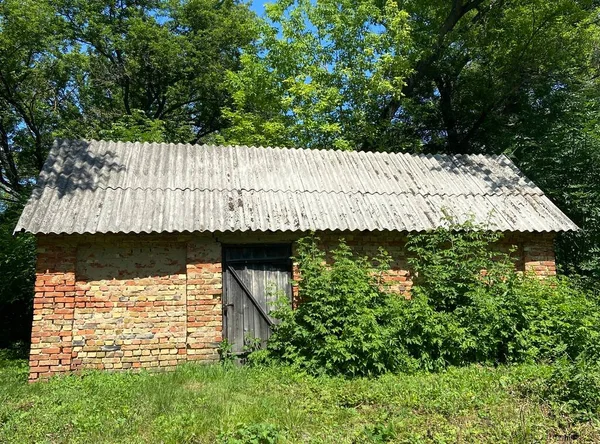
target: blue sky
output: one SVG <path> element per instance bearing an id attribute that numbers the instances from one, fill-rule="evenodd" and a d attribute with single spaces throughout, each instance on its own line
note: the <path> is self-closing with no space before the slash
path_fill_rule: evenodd
<path id="1" fill-rule="evenodd" d="M 262 16 L 264 12 L 264 4 L 269 3 L 270 2 L 266 0 L 252 0 L 250 9 L 254 11 L 260 16 Z"/>

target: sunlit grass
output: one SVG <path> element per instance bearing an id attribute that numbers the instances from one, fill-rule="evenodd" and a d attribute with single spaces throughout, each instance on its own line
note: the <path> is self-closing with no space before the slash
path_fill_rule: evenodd
<path id="1" fill-rule="evenodd" d="M 185 365 L 170 373 L 88 373 L 78 376 L 58 377 L 46 382 L 27 384 L 27 364 L 24 360 L 3 359 L 0 354 L 0 442 L 130 442 L 216 442 L 237 437 L 241 443 L 250 436 L 263 435 L 278 442 L 542 442 L 578 437 L 583 441 L 594 442 L 600 437 L 591 425 L 572 426 L 547 414 L 543 406 L 523 398 L 515 388 L 525 382 L 544 375 L 549 370 L 542 366 L 518 366 L 493 369 L 474 366 L 436 374 L 390 375 L 373 380 L 307 376 L 289 368 L 225 368 L 221 366 Z"/>

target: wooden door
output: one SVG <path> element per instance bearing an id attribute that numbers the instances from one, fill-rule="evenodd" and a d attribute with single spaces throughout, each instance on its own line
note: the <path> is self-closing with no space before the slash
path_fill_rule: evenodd
<path id="1" fill-rule="evenodd" d="M 247 350 L 247 346 L 260 340 L 261 346 L 265 346 L 271 332 L 271 326 L 277 321 L 269 314 L 275 307 L 275 303 L 278 297 L 284 297 L 291 302 L 291 246 L 287 245 L 262 245 L 224 246 L 224 284 L 223 323 L 225 337 L 232 346 L 232 351 L 235 355 L 243 356 Z"/>

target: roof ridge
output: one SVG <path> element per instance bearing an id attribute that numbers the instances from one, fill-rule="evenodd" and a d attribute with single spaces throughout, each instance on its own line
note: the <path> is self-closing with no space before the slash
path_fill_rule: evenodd
<path id="1" fill-rule="evenodd" d="M 351 155 L 374 156 L 394 155 L 428 159 L 441 157 L 450 159 L 464 157 L 468 158 L 497 160 L 501 157 L 505 157 L 510 163 L 514 165 L 514 163 L 504 155 L 475 153 L 471 154 L 467 154 L 459 153 L 455 154 L 443 153 L 419 153 L 387 151 L 342 150 L 333 148 L 318 148 L 279 146 L 245 145 L 239 144 L 214 144 L 210 143 L 200 144 L 186 143 L 133 141 L 121 141 L 109 139 L 82 139 L 56 138 L 55 143 L 61 145 L 65 142 L 81 142 L 105 144 L 140 145 L 159 145 L 171 147 L 183 146 L 184 147 L 199 147 L 222 148 L 265 150 L 285 150 L 297 152 L 309 152 L 332 153 L 339 154 L 346 153 Z"/>

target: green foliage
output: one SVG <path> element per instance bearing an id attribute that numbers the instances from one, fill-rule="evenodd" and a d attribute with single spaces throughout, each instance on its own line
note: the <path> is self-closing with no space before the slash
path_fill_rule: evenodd
<path id="1" fill-rule="evenodd" d="M 13 360 L 0 351 L 0 442 L 20 443 L 39 442 L 113 442 L 128 443 L 151 442 L 177 443 L 190 442 L 218 442 L 220 437 L 255 437 L 265 434 L 278 442 L 319 442 L 323 443 L 396 442 L 455 442 L 459 439 L 469 442 L 545 442 L 549 436 L 578 436 L 582 442 L 598 442 L 600 431 L 593 421 L 577 425 L 570 421 L 557 421 L 539 401 L 518 396 L 517 388 L 529 381 L 544 380 L 552 371 L 550 367 L 526 365 L 492 368 L 477 366 L 454 368 L 435 374 L 388 374 L 378 378 L 362 378 L 312 377 L 293 368 L 273 366 L 268 368 L 238 367 L 226 369 L 219 365 L 182 365 L 173 372 L 155 373 L 123 373 L 89 372 L 79 376 L 57 377 L 48 382 L 27 384 L 27 361 Z"/>
<path id="2" fill-rule="evenodd" d="M 77 99 L 72 90 L 71 81 L 83 61 L 79 55 L 64 50 L 68 43 L 64 38 L 64 21 L 57 16 L 50 2 L 43 0 L 7 0 L 0 3 L 0 111 L 0 201 L 19 202 L 27 192 L 28 180 L 36 176 L 42 166 L 54 132 L 61 128 L 69 127 L 79 114 L 75 103 Z"/>
<path id="3" fill-rule="evenodd" d="M 560 415 L 567 414 L 576 420 L 583 421 L 600 418 L 600 363 L 597 357 L 591 358 L 583 353 L 574 360 L 562 359 L 555 364 L 552 373 L 547 379 L 542 389 L 542 396 L 553 408 L 554 412 Z"/>
<path id="4" fill-rule="evenodd" d="M 554 360 L 565 356 L 571 359 L 575 359 L 582 353 L 595 347 L 600 338 L 600 304 L 597 295 L 591 292 L 582 290 L 568 279 L 550 280 L 541 283 L 534 279 L 521 279 L 515 292 L 520 304 L 524 304 L 526 308 L 522 310 L 528 326 L 522 334 L 523 345 L 527 347 L 531 356 L 539 359 Z"/>
<path id="5" fill-rule="evenodd" d="M 111 140 L 139 142 L 166 142 L 166 131 L 165 122 L 158 120 L 148 118 L 142 110 L 132 110 L 132 114 L 128 114 L 111 124 L 110 128 L 105 130 L 99 130 L 99 138 L 106 140 Z"/>
<path id="6" fill-rule="evenodd" d="M 452 366 L 525 362 L 554 362 L 551 370 L 525 383 L 530 398 L 549 404 L 554 415 L 566 416 L 577 423 L 599 418 L 600 404 L 600 304 L 596 294 L 582 290 L 567 279 L 540 279 L 516 271 L 510 250 L 500 248 L 501 236 L 469 223 L 459 225 L 451 223 L 448 227 L 410 236 L 406 246 L 415 276 L 411 300 L 387 293 L 381 282 L 382 274 L 390 262 L 384 254 L 375 269 L 368 258 L 354 259 L 350 250 L 343 242 L 331 252 L 331 263 L 325 267 L 326 253 L 319 249 L 316 238 L 303 239 L 299 245 L 300 294 L 305 299 L 296 311 L 286 308 L 274 315 L 282 318 L 269 343 L 270 357 L 285 361 L 315 374 L 324 373 L 349 376 L 374 375 L 392 371 L 442 370 Z M 395 431 L 382 423 L 361 431 L 360 440 L 367 442 L 384 442 L 395 437 Z M 352 406 L 379 402 L 356 391 L 343 396 L 343 404 Z"/>
<path id="7" fill-rule="evenodd" d="M 388 103 L 388 116 L 398 116 L 400 138 L 417 136 L 417 143 L 424 141 L 427 149 L 437 151 L 498 153 L 508 151 L 538 125 L 548 128 L 556 120 L 569 119 L 567 110 L 556 108 L 549 112 L 546 104 L 564 95 L 562 90 L 577 91 L 585 81 L 594 76 L 590 68 L 596 64 L 594 55 L 598 28 L 595 18 L 598 6 L 597 2 L 572 0 L 521 0 L 506 2 L 486 0 L 421 2 L 417 0 L 406 0 L 401 3 L 413 19 L 410 23 L 415 47 L 411 59 L 414 70 L 407 80 L 403 100 Z"/>
<path id="8" fill-rule="evenodd" d="M 226 444 L 275 444 L 283 441 L 282 437 L 278 429 L 274 424 L 262 423 L 260 424 L 244 425 L 242 424 L 237 427 L 235 431 L 223 434 L 219 438 L 219 442 Z"/>
<path id="9" fill-rule="evenodd" d="M 227 338 L 224 338 L 219 344 L 218 352 L 221 362 L 224 366 L 231 366 L 235 359 L 233 352 L 233 345 L 229 342 Z"/>
<path id="10" fill-rule="evenodd" d="M 35 237 L 28 235 L 20 235 L 14 238 L 12 233 L 16 223 L 21 207 L 11 206 L 0 213 L 0 347 L 7 347 L 20 343 L 28 344 L 30 337 L 33 303 L 33 288 L 35 272 L 35 259 L 36 251 Z"/>
<path id="11" fill-rule="evenodd" d="M 302 0 L 280 0 L 266 7 L 266 20 L 255 49 L 242 58 L 242 70 L 232 74 L 229 79 L 234 102 L 224 110 L 232 125 L 224 134 L 225 139 L 247 143 L 281 143 L 308 147 L 349 148 L 376 150 L 422 150 L 460 152 L 503 152 L 534 127 L 527 119 L 533 114 L 545 127 L 554 121 L 569 118 L 567 113 L 556 108 L 546 114 L 545 105 L 564 96 L 563 90 L 576 93 L 585 81 L 594 78 L 595 50 L 598 34 L 596 2 L 572 0 L 520 0 L 507 3 L 488 0 L 442 1 L 329 0 L 317 2 Z"/>
<path id="12" fill-rule="evenodd" d="M 131 4 L 98 0 L 53 0 L 60 16 L 66 17 L 67 38 L 85 44 L 86 66 L 78 83 L 84 116 L 91 117 L 89 124 L 94 133 L 102 135 L 102 131 L 112 126 L 133 128 L 140 119 L 149 120 L 142 128 L 148 125 L 161 126 L 159 133 L 161 138 L 177 142 L 198 140 L 220 129 L 224 125 L 219 108 L 230 101 L 223 83 L 226 71 L 237 69 L 240 50 L 255 37 L 254 17 L 247 6 L 236 1 L 197 0 L 182 2 L 159 0 L 143 0 Z M 144 140 L 144 134 L 126 132 L 126 139 Z"/>
<path id="13" fill-rule="evenodd" d="M 381 443 L 392 442 L 396 436 L 396 432 L 391 424 L 379 423 L 374 424 L 369 424 L 365 426 L 364 430 L 354 442 L 375 443 Z"/>
<path id="14" fill-rule="evenodd" d="M 440 369 L 450 365 L 462 365 L 473 362 L 490 363 L 506 362 L 523 359 L 527 349 L 522 338 L 522 332 L 526 327 L 526 313 L 528 306 L 516 295 L 519 278 L 514 271 L 514 264 L 509 254 L 499 251 L 493 245 L 501 239 L 499 235 L 468 223 L 460 226 L 454 225 L 429 232 L 410 236 L 406 248 L 409 254 L 409 262 L 416 273 L 412 293 L 412 299 L 408 301 L 398 323 L 399 329 L 398 335 L 404 343 L 405 350 L 418 362 L 420 367 L 431 370 Z"/>
<path id="15" fill-rule="evenodd" d="M 282 321 L 275 326 L 267 347 L 272 355 L 287 362 L 291 362 L 313 373 L 341 374 L 349 376 L 375 375 L 400 368 L 402 355 L 394 349 L 393 329 L 395 297 L 383 289 L 382 275 L 389 267 L 389 257 L 382 252 L 373 262 L 368 257 L 355 258 L 343 239 L 337 248 L 331 251 L 332 261 L 330 267 L 324 267 L 325 252 L 318 248 L 318 238 L 310 237 L 298 241 L 296 258 L 301 278 L 298 286 L 303 301 L 295 311 L 285 304 L 272 315 Z"/>
<path id="16" fill-rule="evenodd" d="M 489 231 L 482 226 L 478 226 L 471 221 L 460 224 L 448 218 L 446 226 L 433 231 L 409 236 L 406 248 L 409 255 L 408 260 L 415 274 L 414 285 L 415 296 L 426 295 L 436 311 L 451 311 L 470 302 L 468 292 L 485 282 L 488 286 L 499 285 L 515 266 L 508 254 L 500 252 L 492 246 L 502 238 L 501 234 Z M 483 276 L 481 270 L 487 270 Z"/>
<path id="17" fill-rule="evenodd" d="M 467 288 L 462 295 L 466 302 L 452 310 L 438 310 L 438 303 L 430 298 L 423 287 L 414 287 L 414 297 L 408 302 L 403 314 L 398 335 L 402 337 L 405 349 L 419 364 L 421 368 L 433 370 L 444 368 L 448 365 L 463 365 L 476 362 L 494 363 L 517 362 L 536 360 L 554 360 L 566 355 L 574 358 L 592 342 L 598 341 L 600 313 L 599 305 L 590 294 L 582 291 L 566 280 L 548 280 L 540 283 L 537 279 L 511 274 L 492 285 L 481 283 Z"/>
<path id="18" fill-rule="evenodd" d="M 600 169 L 600 122 L 598 118 L 600 101 L 598 94 L 600 90 L 595 82 L 586 82 L 582 90 L 575 93 L 563 90 L 560 99 L 549 101 L 546 106 L 548 112 L 553 114 L 564 113 L 569 117 L 561 121 L 555 121 L 547 126 L 541 124 L 535 116 L 531 116 L 531 120 L 537 123 L 531 127 L 532 134 L 525 137 L 516 144 L 514 155 L 519 161 L 520 166 L 581 229 L 576 232 L 562 233 L 556 242 L 557 260 L 561 272 L 571 276 L 582 286 L 592 289 L 597 288 L 600 281 L 600 186 L 600 175 L 592 173 Z"/>
<path id="19" fill-rule="evenodd" d="M 222 133 L 222 139 L 231 143 L 280 145 L 316 148 L 355 149 L 378 132 L 380 123 L 371 118 L 379 112 L 383 98 L 399 98 L 403 83 L 410 69 L 406 56 L 411 48 L 409 34 L 408 15 L 396 2 L 390 1 L 381 6 L 371 0 L 328 0 L 316 2 L 301 0 L 277 2 L 266 6 L 267 22 L 260 27 L 260 37 L 252 51 L 247 51 L 241 59 L 242 69 L 228 75 L 228 87 L 234 102 L 223 110 L 232 125 Z"/>
<path id="20" fill-rule="evenodd" d="M 425 369 L 438 369 L 449 365 L 462 365 L 475 362 L 499 363 L 541 359 L 554 360 L 566 354 L 574 358 L 591 342 L 597 340 L 600 330 L 600 305 L 591 293 L 580 290 L 567 280 L 547 279 L 543 281 L 517 272 L 510 254 L 499 249 L 500 236 L 469 224 L 453 226 L 411 236 L 407 244 L 411 264 L 416 273 L 413 295 L 402 316 L 399 335 L 404 340 L 406 351 Z"/>
<path id="21" fill-rule="evenodd" d="M 298 261 L 300 276 L 299 291 L 303 301 L 295 311 L 285 306 L 273 315 L 281 319 L 268 343 L 270 356 L 316 373 L 339 374 L 349 376 L 375 375 L 392 371 L 437 370 L 474 363 L 491 364 L 531 361 L 553 361 L 565 356 L 575 358 L 600 340 L 600 305 L 595 295 L 580 289 L 566 279 L 541 279 L 517 272 L 511 250 L 500 242 L 501 236 L 469 222 L 409 236 L 406 248 L 415 277 L 410 299 L 388 292 L 382 280 L 390 259 L 384 254 L 374 260 L 367 258 L 354 258 L 350 249 L 343 241 L 332 252 L 328 266 L 324 266 L 327 254 L 320 249 L 314 237 L 299 241 Z"/>

